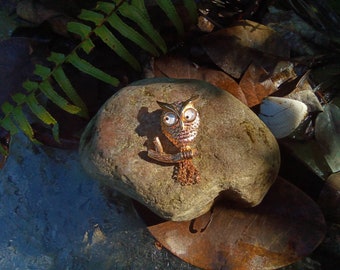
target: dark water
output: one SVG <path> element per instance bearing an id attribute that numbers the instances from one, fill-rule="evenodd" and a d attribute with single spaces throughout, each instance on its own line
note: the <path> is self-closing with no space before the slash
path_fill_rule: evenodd
<path id="1" fill-rule="evenodd" d="M 104 192 L 110 194 L 109 199 L 104 196 L 97 183 L 85 174 L 79 162 L 77 151 L 69 151 L 34 145 L 23 135 L 17 135 L 12 141 L 11 154 L 5 167 L 1 172 L 0 189 L 0 269 L 194 269 L 164 250 L 158 250 L 154 245 L 154 240 L 133 208 L 129 199 L 113 191 Z"/>

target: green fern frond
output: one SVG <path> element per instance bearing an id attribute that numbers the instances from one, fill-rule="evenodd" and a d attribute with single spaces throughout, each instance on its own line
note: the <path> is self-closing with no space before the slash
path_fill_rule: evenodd
<path id="1" fill-rule="evenodd" d="M 120 7 L 118 11 L 119 14 L 128 19 L 132 21 L 137 25 L 138 25 L 143 32 L 149 37 L 162 52 L 162 53 L 166 53 L 167 49 L 166 43 L 159 33 L 153 26 L 149 19 L 149 18 L 148 14 L 141 9 L 139 9 L 135 6 L 127 3 L 123 3 Z M 100 8 L 104 2 L 99 2 L 98 4 L 98 8 Z"/>
<path id="2" fill-rule="evenodd" d="M 12 119 L 11 118 L 11 114 L 14 108 L 9 102 L 4 102 L 1 107 L 2 112 L 6 115 L 1 119 L 1 126 L 7 130 L 12 134 L 15 134 L 19 132 L 19 130 L 15 124 L 14 124 Z"/>
<path id="3" fill-rule="evenodd" d="M 109 2 L 103 2 L 99 1 L 93 10 L 82 10 L 79 16 L 80 22 L 70 22 L 67 27 L 69 32 L 74 34 L 80 38 L 79 44 L 69 53 L 65 55 L 60 53 L 52 52 L 48 60 L 55 66 L 49 67 L 41 65 L 36 65 L 34 73 L 40 77 L 40 81 L 36 82 L 28 80 L 22 84 L 27 93 L 18 93 L 12 96 L 12 100 L 4 102 L 1 106 L 3 116 L 0 120 L 0 125 L 13 135 L 22 130 L 31 140 L 35 142 L 33 129 L 24 113 L 24 105 L 28 107 L 33 114 L 45 124 L 52 127 L 52 133 L 55 140 L 59 142 L 59 126 L 56 120 L 48 111 L 43 104 L 39 103 L 37 96 L 42 93 L 52 102 L 67 112 L 88 118 L 89 115 L 85 104 L 73 86 L 72 81 L 68 76 L 63 67 L 66 63 L 70 64 L 78 70 L 106 83 L 115 86 L 119 85 L 119 80 L 96 67 L 80 56 L 79 52 L 83 51 L 89 55 L 95 48 L 95 40 L 100 39 L 114 52 L 136 70 L 142 69 L 136 57 L 124 45 L 118 36 L 122 36 L 135 44 L 143 50 L 153 56 L 157 56 L 161 53 L 166 53 L 167 46 L 164 40 L 152 23 L 144 0 L 133 0 L 129 1 L 119 0 L 113 0 Z M 183 24 L 171 0 L 156 0 L 157 4 L 161 8 L 180 34 L 184 33 Z M 193 22 L 197 20 L 197 8 L 194 0 L 182 0 Z M 65 95 L 60 95 L 55 89 L 54 85 L 58 85 Z"/>
<path id="4" fill-rule="evenodd" d="M 140 66 L 136 58 L 131 54 L 129 52 L 122 44 L 111 32 L 105 25 L 102 25 L 102 26 L 95 29 L 95 32 L 102 40 L 105 43 L 121 57 L 128 63 L 136 70 L 140 70 Z"/>
<path id="5" fill-rule="evenodd" d="M 174 5 L 171 0 L 156 0 L 156 1 L 159 6 L 164 12 L 174 25 L 177 30 L 177 31 L 181 36 L 184 35 L 184 28 L 182 22 L 182 21 L 179 16 Z"/>
<path id="6" fill-rule="evenodd" d="M 15 121 L 18 125 L 20 128 L 31 141 L 37 142 L 34 138 L 34 133 L 32 128 L 24 113 L 22 109 L 22 106 L 18 106 L 13 109 L 13 113 L 12 114 Z"/>
<path id="7" fill-rule="evenodd" d="M 27 103 L 31 111 L 43 122 L 48 125 L 56 125 L 57 123 L 56 119 L 54 119 L 52 115 L 40 104 L 39 103 L 34 94 L 29 94 L 31 95 L 27 96 Z"/>
<path id="8" fill-rule="evenodd" d="M 35 67 L 34 74 L 35 74 L 41 77 L 42 80 L 46 80 L 49 76 L 51 73 L 51 69 L 48 68 L 42 65 L 37 64 Z"/>
<path id="9" fill-rule="evenodd" d="M 86 21 L 90 21 L 94 23 L 96 27 L 97 27 L 105 23 L 105 19 L 104 15 L 94 11 L 90 10 L 82 9 L 80 14 L 78 16 L 79 19 Z"/>
<path id="10" fill-rule="evenodd" d="M 22 106 L 21 105 L 23 102 L 22 96 L 19 94 L 17 94 L 13 96 L 13 100 L 16 101 L 18 106 L 13 105 L 8 102 L 3 103 L 1 107 L 2 110 L 5 115 L 5 117 L 1 120 L 1 124 L 3 127 L 11 132 L 11 134 L 15 134 L 19 131 L 18 126 L 33 142 L 34 140 L 34 133 L 32 128 L 22 110 Z"/>
<path id="11" fill-rule="evenodd" d="M 76 53 L 77 52 L 72 52 L 67 58 L 67 62 L 71 64 L 79 70 L 102 81 L 112 85 L 116 87 L 119 83 L 119 81 L 117 78 L 113 77 L 110 75 L 95 67 L 85 60 L 79 57 Z"/>
<path id="12" fill-rule="evenodd" d="M 155 56 L 159 56 L 159 53 L 153 44 L 152 44 L 145 38 L 135 30 L 131 27 L 125 23 L 123 21 L 117 14 L 112 14 L 108 19 L 108 23 L 109 23 L 111 27 L 118 31 L 121 35 L 131 40 L 132 41 L 141 48 L 146 51 Z"/>
<path id="13" fill-rule="evenodd" d="M 196 3 L 194 0 L 183 0 L 185 8 L 186 8 L 189 14 L 192 23 L 196 23 L 196 22 L 198 18 L 198 11 Z"/>
<path id="14" fill-rule="evenodd" d="M 19 131 L 19 130 L 13 122 L 11 118 L 7 116 L 8 117 L 3 118 L 0 123 L 2 127 L 8 131 L 13 135 L 18 133 Z"/>
<path id="15" fill-rule="evenodd" d="M 72 114 L 77 114 L 80 110 L 80 108 L 71 104 L 65 99 L 61 96 L 55 91 L 50 83 L 46 80 L 39 84 L 39 88 L 42 93 L 49 99 L 54 103 L 67 112 L 71 113 Z"/>
<path id="16" fill-rule="evenodd" d="M 67 25 L 67 30 L 72 33 L 79 35 L 83 41 L 89 37 L 92 30 L 90 26 L 84 24 L 79 22 L 69 22 Z"/>
<path id="17" fill-rule="evenodd" d="M 52 75 L 55 80 L 67 96 L 73 103 L 74 104 L 81 109 L 78 113 L 79 116 L 86 118 L 90 117 L 89 116 L 86 104 L 85 104 L 72 85 L 61 66 L 58 66 L 54 71 Z"/>

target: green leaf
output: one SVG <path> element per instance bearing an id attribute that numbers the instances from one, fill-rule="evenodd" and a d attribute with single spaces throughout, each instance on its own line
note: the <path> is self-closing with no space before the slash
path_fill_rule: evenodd
<path id="1" fill-rule="evenodd" d="M 65 55 L 61 53 L 51 52 L 51 54 L 47 59 L 52 62 L 53 62 L 57 65 L 58 65 L 62 64 L 65 60 Z"/>
<path id="2" fill-rule="evenodd" d="M 133 6 L 126 3 L 125 3 L 120 6 L 119 10 L 118 10 L 121 15 L 131 20 L 137 24 L 142 30 L 161 50 L 164 54 L 167 50 L 167 47 L 165 42 L 161 36 L 153 26 L 146 15 L 143 13 L 137 8 Z"/>
<path id="3" fill-rule="evenodd" d="M 39 83 L 30 81 L 28 80 L 27 80 L 23 83 L 23 87 L 29 92 L 37 90 L 39 87 Z"/>
<path id="4" fill-rule="evenodd" d="M 22 110 L 22 106 L 18 106 L 13 110 L 13 114 L 12 115 L 14 119 L 18 124 L 20 128 L 26 135 L 30 140 L 35 141 L 36 141 L 34 138 L 34 133 L 32 128 L 25 115 Z"/>
<path id="5" fill-rule="evenodd" d="M 47 79 L 50 75 L 51 71 L 50 69 L 42 65 L 38 64 L 35 67 L 34 74 L 35 74 L 41 77 L 43 81 L 44 80 Z"/>
<path id="6" fill-rule="evenodd" d="M 90 10 L 82 9 L 80 15 L 77 17 L 79 18 L 86 21 L 89 21 L 93 22 L 97 26 L 103 23 L 104 17 L 102 14 L 95 12 Z"/>
<path id="7" fill-rule="evenodd" d="M 12 113 L 13 109 L 14 111 L 14 106 L 8 102 L 7 101 L 5 102 L 1 105 L 1 108 L 4 114 L 6 115 Z"/>
<path id="8" fill-rule="evenodd" d="M 118 15 L 114 13 L 110 16 L 109 16 L 107 20 L 111 26 L 115 29 L 123 36 L 124 36 L 132 41 L 146 51 L 150 53 L 155 56 L 159 56 L 158 52 L 154 46 L 140 34 L 135 30 L 122 21 Z"/>
<path id="9" fill-rule="evenodd" d="M 25 95 L 21 93 L 17 93 L 13 95 L 12 98 L 18 105 L 20 105 L 26 102 L 26 95 Z"/>
<path id="10" fill-rule="evenodd" d="M 91 39 L 90 38 L 85 40 L 81 43 L 80 47 L 88 54 L 90 53 L 95 46 Z"/>
<path id="11" fill-rule="evenodd" d="M 116 6 L 115 4 L 106 2 L 98 1 L 100 2 L 97 2 L 96 10 L 98 10 L 104 12 L 105 14 L 109 14 L 113 12 L 115 10 Z"/>
<path id="12" fill-rule="evenodd" d="M 48 81 L 43 81 L 39 86 L 40 90 L 54 103 L 64 110 L 72 114 L 76 114 L 79 113 L 80 109 L 79 107 L 69 104 L 69 102 L 58 94 L 56 91 L 54 91 L 52 87 Z"/>
<path id="13" fill-rule="evenodd" d="M 69 32 L 79 35 L 82 39 L 83 40 L 88 38 L 92 30 L 91 27 L 86 25 L 82 23 L 76 22 L 70 22 L 67 24 L 67 28 Z"/>
<path id="14" fill-rule="evenodd" d="M 81 108 L 80 112 L 78 113 L 81 117 L 88 118 L 89 118 L 89 116 L 86 105 L 85 104 L 72 85 L 70 81 L 64 72 L 61 66 L 57 66 L 52 75 L 53 77 L 67 96 L 73 103 L 74 104 L 80 108 Z"/>
<path id="15" fill-rule="evenodd" d="M 146 17 L 149 21 L 150 19 L 147 9 L 145 5 L 145 1 L 136 0 L 132 0 L 131 3 L 131 5 L 136 7 L 142 14 L 144 14 L 145 18 Z"/>
<path id="16" fill-rule="evenodd" d="M 4 118 L 0 121 L 0 125 L 5 129 L 9 131 L 11 135 L 13 135 L 19 132 L 19 129 L 17 127 L 13 122 L 10 116 L 8 116 Z"/>
<path id="17" fill-rule="evenodd" d="M 184 5 L 188 12 L 192 22 L 193 23 L 197 22 L 198 15 L 197 10 L 197 6 L 195 1 L 193 0 L 182 0 L 184 1 Z"/>
<path id="18" fill-rule="evenodd" d="M 32 112 L 42 121 L 46 124 L 49 125 L 55 125 L 57 122 L 53 117 L 43 106 L 39 104 L 34 94 L 30 94 L 27 98 L 27 103 Z"/>
<path id="19" fill-rule="evenodd" d="M 184 28 L 181 20 L 176 10 L 176 9 L 171 0 L 156 0 L 157 3 L 174 25 L 177 31 L 180 35 L 184 35 Z"/>
<path id="20" fill-rule="evenodd" d="M 60 143 L 59 134 L 59 125 L 57 122 L 53 127 L 52 129 L 52 133 L 54 140 L 58 142 L 59 143 Z"/>
<path id="21" fill-rule="evenodd" d="M 124 60 L 128 63 L 136 70 L 140 70 L 141 68 L 139 64 L 139 63 L 134 56 L 130 54 L 130 53 L 122 44 L 112 33 L 105 25 L 103 25 L 97 28 L 93 31 L 97 34 L 96 35 L 100 37 L 102 41 L 106 44 L 113 50 Z"/>
<path id="22" fill-rule="evenodd" d="M 111 85 L 116 86 L 119 84 L 119 81 L 115 78 L 99 69 L 95 67 L 86 61 L 82 59 L 74 52 L 67 57 L 67 62 L 71 63 L 71 64 L 79 70 L 96 78 Z"/>

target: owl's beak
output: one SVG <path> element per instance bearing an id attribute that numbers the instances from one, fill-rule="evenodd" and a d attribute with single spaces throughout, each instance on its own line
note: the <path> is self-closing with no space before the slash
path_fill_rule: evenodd
<path id="1" fill-rule="evenodd" d="M 180 120 L 179 119 L 179 123 L 182 131 L 184 128 L 184 122 Z"/>

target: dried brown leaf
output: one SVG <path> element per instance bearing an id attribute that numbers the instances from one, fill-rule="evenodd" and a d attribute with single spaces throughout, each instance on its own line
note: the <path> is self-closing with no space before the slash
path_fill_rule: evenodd
<path id="1" fill-rule="evenodd" d="M 190 61 L 186 58 L 175 54 L 173 55 L 170 54 L 157 59 L 154 62 L 154 76 L 159 77 L 182 78 L 203 80 L 208 82 L 214 85 L 219 88 L 227 91 L 244 103 L 247 104 L 247 101 L 240 87 L 235 80 L 225 73 L 221 71 L 212 69 L 205 67 L 200 67 L 196 65 Z"/>
<path id="2" fill-rule="evenodd" d="M 321 241 L 325 234 L 325 223 L 322 213 L 314 201 L 293 185 L 279 178 L 259 206 L 249 209 L 233 209 L 224 202 L 217 203 L 210 212 L 196 219 L 186 222 L 174 222 L 170 221 L 148 227 L 150 231 L 163 246 L 185 261 L 199 267 L 206 269 L 275 269 L 291 263 L 311 253 Z"/>
<path id="3" fill-rule="evenodd" d="M 251 63 L 264 67 L 269 73 L 273 70 L 276 65 L 276 63 L 282 59 L 288 59 L 290 54 L 290 50 L 274 31 L 270 28 L 261 24 L 247 20 L 239 21 L 234 26 L 223 29 L 204 36 L 202 38 L 200 42 L 203 48 L 213 62 L 228 74 L 239 79 L 244 72 Z"/>
<path id="4" fill-rule="evenodd" d="M 246 71 L 242 77 L 239 84 L 246 98 L 248 106 L 251 107 L 260 103 L 261 103 L 262 99 L 273 93 L 276 89 L 273 83 L 270 78 L 263 80 L 264 77 L 268 77 L 268 73 L 261 67 L 250 64 Z"/>

